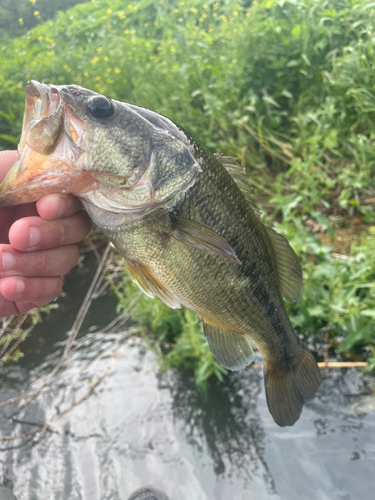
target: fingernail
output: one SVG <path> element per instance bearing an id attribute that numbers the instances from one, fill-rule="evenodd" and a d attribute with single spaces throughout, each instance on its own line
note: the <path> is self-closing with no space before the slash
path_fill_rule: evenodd
<path id="1" fill-rule="evenodd" d="M 6 272 L 12 269 L 15 263 L 15 259 L 13 255 L 12 254 L 7 252 L 3 252 L 1 256 L 2 264 L 1 268 L 1 272 Z"/>
<path id="2" fill-rule="evenodd" d="M 35 226 L 30 226 L 29 231 L 29 236 L 28 247 L 29 249 L 34 247 L 39 244 L 39 243 L 41 239 L 41 234 L 39 228 Z"/>
<path id="3" fill-rule="evenodd" d="M 24 290 L 25 288 L 25 282 L 21 279 L 17 279 L 16 289 L 15 293 L 17 294 L 21 294 Z"/>

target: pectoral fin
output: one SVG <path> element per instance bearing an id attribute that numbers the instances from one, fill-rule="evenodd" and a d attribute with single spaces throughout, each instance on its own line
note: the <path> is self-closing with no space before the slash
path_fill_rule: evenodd
<path id="1" fill-rule="evenodd" d="M 250 339 L 243 335 L 224 330 L 204 322 L 203 324 L 204 332 L 209 344 L 211 350 L 221 365 L 226 368 L 235 371 L 241 370 L 252 363 L 254 360 L 254 355 L 252 345 Z"/>
<path id="2" fill-rule="evenodd" d="M 212 255 L 217 255 L 233 261 L 241 265 L 240 261 L 237 257 L 234 251 L 224 238 L 217 233 L 206 226 L 194 221 L 185 219 L 173 214 L 169 214 L 174 227 L 174 230 L 171 236 L 177 240 L 181 241 L 202 251 Z"/>
<path id="3" fill-rule="evenodd" d="M 134 263 L 126 262 L 127 268 L 132 279 L 145 294 L 153 298 L 155 296 L 159 297 L 163 302 L 173 309 L 180 308 L 180 302 L 176 296 L 159 282 L 150 272 L 147 266 L 139 263 Z"/>

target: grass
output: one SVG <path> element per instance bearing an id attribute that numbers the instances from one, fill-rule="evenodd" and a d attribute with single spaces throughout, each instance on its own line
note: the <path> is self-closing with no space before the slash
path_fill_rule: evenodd
<path id="1" fill-rule="evenodd" d="M 148 107 L 168 116 L 187 129 L 213 151 L 236 156 L 245 168 L 266 222 L 287 237 L 301 258 L 304 274 L 304 286 L 301 302 L 287 306 L 294 329 L 321 354 L 328 335 L 332 355 L 352 359 L 360 354 L 374 365 L 374 257 L 375 139 L 375 89 L 373 69 L 375 65 L 375 5 L 369 1 L 347 0 L 265 0 L 261 2 L 177 0 L 159 1 L 93 0 L 75 6 L 0 48 L 0 145 L 5 148 L 17 145 L 21 128 L 25 82 L 30 78 L 59 84 L 75 83 L 129 102 Z M 199 385 L 203 386 L 209 375 L 221 376 L 222 371 L 211 354 L 195 316 L 186 310 L 171 311 L 158 301 L 142 297 L 135 315 L 162 356 L 165 366 L 184 364 L 194 369 Z M 344 252 L 337 252 L 335 238 L 354 219 L 360 219 L 363 235 L 351 239 Z M 136 292 L 128 280 L 114 285 L 120 304 L 130 301 Z"/>

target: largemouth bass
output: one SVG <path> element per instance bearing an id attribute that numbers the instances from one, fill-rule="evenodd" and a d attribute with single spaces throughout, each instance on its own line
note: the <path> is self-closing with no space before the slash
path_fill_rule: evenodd
<path id="1" fill-rule="evenodd" d="M 172 308 L 178 308 L 182 304 L 200 315 L 210 348 L 220 363 L 229 370 L 240 370 L 253 362 L 252 341 L 260 350 L 264 360 L 265 387 L 269 409 L 276 423 L 281 426 L 292 425 L 298 420 L 304 403 L 313 397 L 320 384 L 320 372 L 312 355 L 293 332 L 283 304 L 282 296 L 290 300 L 298 300 L 302 286 L 302 274 L 299 260 L 285 238 L 264 225 L 247 197 L 240 171 L 232 159 L 213 155 L 181 128 L 165 117 L 146 109 L 118 101 L 74 85 L 56 86 L 31 81 L 26 84 L 26 103 L 23 127 L 19 148 L 22 154 L 0 186 L 0 206 L 32 202 L 49 193 L 71 193 L 80 198 L 89 215 L 125 258 L 131 277 L 148 296 L 157 296 Z"/>

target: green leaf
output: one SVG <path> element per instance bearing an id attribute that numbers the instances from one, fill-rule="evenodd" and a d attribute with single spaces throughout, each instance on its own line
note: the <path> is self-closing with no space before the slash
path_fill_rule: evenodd
<path id="1" fill-rule="evenodd" d="M 5 134 L 0 134 L 0 139 L 11 143 L 17 145 L 19 141 L 19 139 L 17 139 L 9 135 Z"/>
<path id="2" fill-rule="evenodd" d="M 366 309 L 361 311 L 360 310 L 360 315 L 362 316 L 374 318 L 375 320 L 375 309 Z"/>

